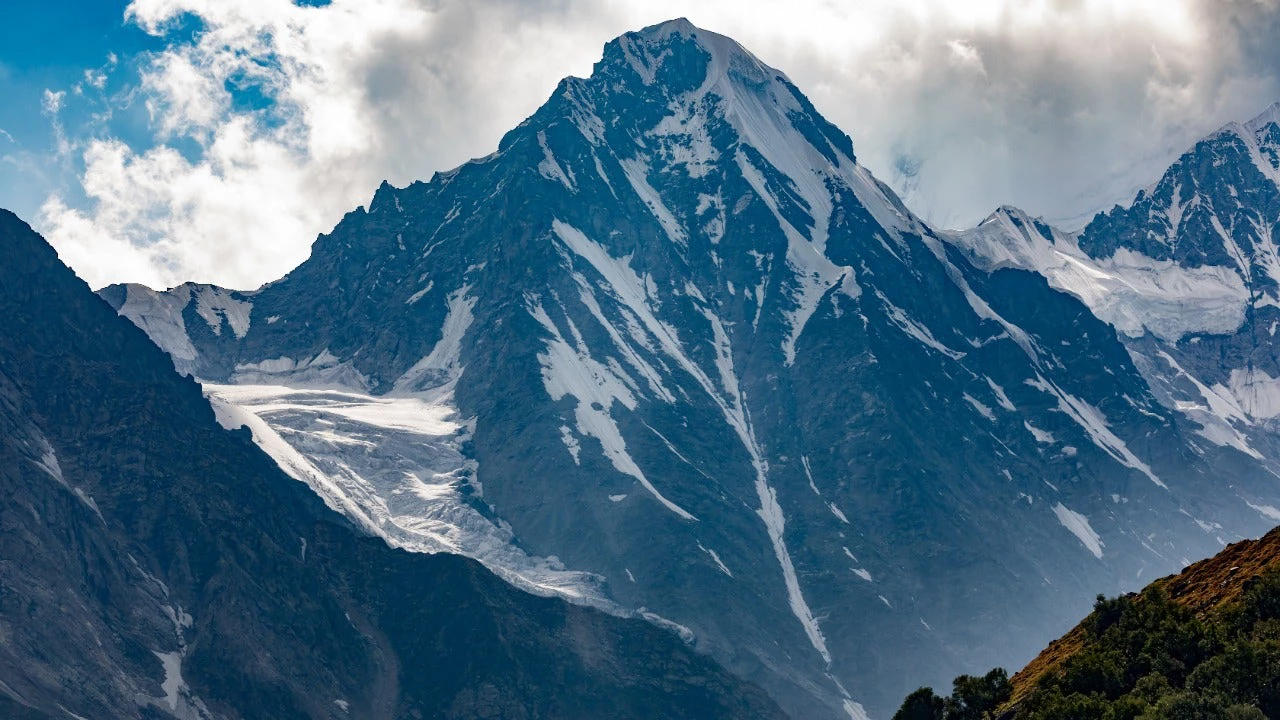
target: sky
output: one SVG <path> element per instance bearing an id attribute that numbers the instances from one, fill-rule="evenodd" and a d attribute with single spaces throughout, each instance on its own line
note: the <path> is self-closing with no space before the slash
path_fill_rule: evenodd
<path id="1" fill-rule="evenodd" d="M 789 0 L 306 0 L 45 0 L 0 8 L 0 206 L 16 211 L 49 238 L 65 261 L 94 287 L 127 280 L 164 288 L 190 279 L 248 290 L 281 276 L 305 259 L 315 236 L 370 199 L 382 179 L 400 186 L 494 151 L 501 136 L 544 102 L 562 76 L 588 76 L 606 41 L 626 31 L 679 16 L 735 39 L 793 80 L 825 116 L 852 136 L 860 161 L 901 194 L 912 209 L 939 228 L 967 227 L 1006 203 L 1071 227 L 1152 183 L 1179 153 L 1226 122 L 1247 120 L 1280 98 L 1280 0 Z"/>

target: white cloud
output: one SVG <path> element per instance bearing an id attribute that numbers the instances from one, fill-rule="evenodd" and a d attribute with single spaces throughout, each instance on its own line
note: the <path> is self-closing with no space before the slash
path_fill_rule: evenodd
<path id="1" fill-rule="evenodd" d="M 54 91 L 47 89 L 43 92 L 42 103 L 42 110 L 46 115 L 55 116 L 60 112 L 64 104 L 66 91 Z"/>
<path id="2" fill-rule="evenodd" d="M 960 40 L 951 40 L 946 43 L 950 53 L 950 61 L 953 66 L 961 68 L 966 68 L 976 72 L 985 77 L 987 73 L 980 54 L 975 47 Z"/>
<path id="3" fill-rule="evenodd" d="M 1228 119 L 1244 119 L 1280 96 L 1275 0 L 1140 0 L 1121 4 L 1092 0 L 986 0 L 964 4 L 933 0 L 868 0 L 864 2 L 727 0 L 695 4 L 666 0 L 340 0 L 319 8 L 297 6 L 288 0 L 134 0 L 128 19 L 163 37 L 188 14 L 198 16 L 205 31 L 145 59 L 138 88 L 125 100 L 145 103 L 154 141 L 133 147 L 105 132 L 70 139 L 83 157 L 83 202 L 78 188 L 46 201 L 37 222 L 75 269 L 95 286 L 124 279 L 164 286 L 191 279 L 248 288 L 283 275 L 306 256 L 312 239 L 369 197 L 383 178 L 400 185 L 492 151 L 501 136 L 546 99 L 561 76 L 587 74 L 606 40 L 629 29 L 686 13 L 695 23 L 736 37 L 766 61 L 786 71 L 828 117 L 850 133 L 862 161 L 902 191 L 916 210 L 944 226 L 971 223 L 1002 202 L 1060 218 L 1096 209 L 1153 180 L 1173 153 Z M 56 115 L 66 98 L 49 92 L 45 109 Z"/>
<path id="4" fill-rule="evenodd" d="M 194 42 L 176 43 L 145 61 L 138 96 L 146 105 L 158 145 L 140 151 L 109 135 L 82 138 L 84 207 L 75 206 L 61 194 L 50 198 L 41 209 L 39 224 L 63 256 L 93 286 L 127 279 L 165 287 L 191 278 L 245 288 L 281 276 L 305 257 L 312 239 L 369 197 L 383 178 L 402 184 L 491 151 L 500 135 L 549 95 L 557 68 L 573 65 L 585 69 L 601 44 L 550 43 L 565 9 L 552 2 L 541 20 L 521 4 L 519 19 L 510 13 L 515 5 L 501 1 L 435 4 L 413 0 L 337 0 L 324 8 L 300 7 L 286 0 L 135 0 L 127 16 L 149 32 L 162 36 L 188 13 L 198 15 L 205 29 Z"/>
<path id="5" fill-rule="evenodd" d="M 99 70 L 85 69 L 83 76 L 85 85 L 98 90 L 104 90 L 107 81 L 107 77 L 106 73 Z"/>
<path id="6" fill-rule="evenodd" d="M 971 226 L 1000 204 L 1009 203 L 1060 220 L 1101 209 L 1154 181 L 1176 153 L 1227 121 L 1247 119 L 1280 97 L 1280 33 L 1275 0 L 1129 0 L 991 0 L 964 4 L 930 0 L 890 3 L 869 0 L 830 10 L 821 3 L 786 3 L 783 8 L 791 17 L 758 24 L 750 6 L 738 15 L 702 7 L 694 18 L 735 35 L 770 63 L 785 70 L 831 120 L 851 134 L 861 161 L 905 195 L 910 206 L 936 224 Z M 1249 32 L 1271 56 L 1247 49 Z M 806 40 L 805 27 L 817 32 Z"/>

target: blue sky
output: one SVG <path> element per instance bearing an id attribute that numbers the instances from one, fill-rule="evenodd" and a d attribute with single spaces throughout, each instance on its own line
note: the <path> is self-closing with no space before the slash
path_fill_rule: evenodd
<path id="1" fill-rule="evenodd" d="M 32 219 L 44 199 L 61 181 L 59 169 L 50 163 L 50 157 L 56 150 L 56 140 L 50 118 L 41 110 L 45 89 L 68 90 L 84 79 L 85 70 L 106 66 L 109 54 L 129 58 L 143 51 L 160 47 L 162 43 L 123 21 L 127 3 L 119 0 L 43 0 L 39 2 L 6 3 L 0 23 L 0 98 L 0 126 L 9 136 L 0 135 L 0 168 L 0 205 Z M 91 112 L 85 104 L 70 97 L 69 122 L 83 121 L 79 114 Z"/>
<path id="2" fill-rule="evenodd" d="M 606 41 L 626 31 L 679 16 L 737 39 L 763 60 L 787 73 L 829 119 L 852 135 L 860 160 L 902 195 L 913 210 L 942 228 L 970 226 L 1003 203 L 1067 224 L 1132 196 L 1195 140 L 1229 121 L 1249 119 L 1280 97 L 1280 0 L 860 0 L 855 4 L 820 0 L 443 0 L 345 0 L 300 4 L 283 0 L 46 0 L 4 3 L 0 15 L 0 168 L 0 204 L 27 218 L 90 285 L 133 280 L 161 287 L 192 279 L 248 289 L 280 276 L 306 257 L 314 237 L 368 198 L 384 178 L 400 186 L 494 150 L 501 135 L 534 111 L 565 75 L 587 75 Z"/>

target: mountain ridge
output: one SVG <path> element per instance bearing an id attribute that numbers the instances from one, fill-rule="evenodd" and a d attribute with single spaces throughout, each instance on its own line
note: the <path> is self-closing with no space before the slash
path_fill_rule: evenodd
<path id="1" fill-rule="evenodd" d="M 1202 425 L 1201 435 L 1214 444 L 1232 446 L 1257 457 L 1275 457 L 1269 433 L 1253 429 L 1271 423 L 1273 377 L 1280 375 L 1271 341 L 1277 318 L 1276 246 L 1272 238 L 1280 223 L 1280 102 L 1248 121 L 1228 124 L 1200 140 L 1128 206 L 1115 206 L 1078 233 L 1066 233 L 1032 220 L 1016 209 L 1001 209 L 976 229 L 952 235 L 954 241 L 986 268 L 1014 267 L 1042 274 L 1058 289 L 1077 296 L 1117 329 L 1162 402 Z"/>
<path id="2" fill-rule="evenodd" d="M 189 297 L 179 313 L 198 357 L 188 366 L 216 403 L 254 430 L 255 440 L 338 510 L 363 518 L 391 543 L 429 552 L 448 546 L 546 592 L 589 595 L 574 574 L 601 579 L 589 589 L 622 608 L 659 615 L 687 628 L 696 645 L 765 687 L 797 717 L 884 715 L 917 679 L 1029 657 L 1084 611 L 1098 589 L 1127 589 L 1143 572 L 1161 572 L 1263 528 L 1266 519 L 1247 506 L 1280 504 L 1255 440 L 1205 446 L 1193 422 L 1164 408 L 1112 326 L 1038 274 L 995 268 L 916 218 L 856 161 L 851 141 L 822 117 L 786 77 L 689 24 L 676 21 L 609 42 L 590 79 L 565 79 L 544 106 L 504 137 L 496 153 L 400 189 L 383 183 L 372 200 L 318 239 L 308 260 L 281 280 L 231 299 L 252 304 L 243 338 Z M 1026 598 L 1016 609 L 995 602 L 989 588 Z M 120 310 L 139 289 L 104 292 Z M 173 307 L 142 296 L 133 307 Z"/>
<path id="3" fill-rule="evenodd" d="M 1265 573 L 1280 567 L 1280 530 L 1273 530 L 1256 540 L 1245 540 L 1228 545 L 1221 553 L 1189 565 L 1179 573 L 1154 581 L 1149 587 L 1162 589 L 1174 603 L 1187 609 L 1200 618 L 1211 616 L 1230 603 L 1237 602 L 1252 585 Z M 1083 624 L 1077 626 L 1068 634 L 1055 640 L 1036 658 L 1011 678 L 1013 688 L 1010 705 L 1016 705 L 1027 697 L 1044 677 L 1060 671 L 1063 664 L 1087 643 L 1088 632 Z"/>
<path id="4" fill-rule="evenodd" d="M 1260 720 L 1280 712 L 1278 649 L 1274 635 L 1280 589 L 1280 529 L 1273 529 L 1261 538 L 1231 544 L 1213 557 L 1188 565 L 1178 573 L 1158 579 L 1139 591 L 1112 598 L 1098 595 L 1092 612 L 1063 636 L 1053 641 L 1030 663 L 1012 677 L 999 667 L 982 676 L 966 675 L 955 678 L 951 695 L 943 699 L 925 686 L 906 697 L 893 720 L 953 720 L 972 717 L 1036 720 L 1062 717 L 1077 720 L 1192 718 L 1199 720 Z"/>

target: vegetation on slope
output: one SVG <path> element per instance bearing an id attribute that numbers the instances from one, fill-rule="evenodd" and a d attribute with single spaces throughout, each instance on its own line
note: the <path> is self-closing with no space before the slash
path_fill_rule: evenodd
<path id="1" fill-rule="evenodd" d="M 1192 565 L 1178 575 L 1157 581 L 1139 593 L 1108 599 L 1099 596 L 1091 615 L 1010 680 L 1002 669 L 980 677 L 957 677 L 950 697 L 938 697 L 931 688 L 921 688 L 907 697 L 894 720 L 1153 720 L 1249 720 L 1280 719 L 1280 531 L 1273 531 L 1261 540 L 1236 543 L 1214 558 Z"/>

